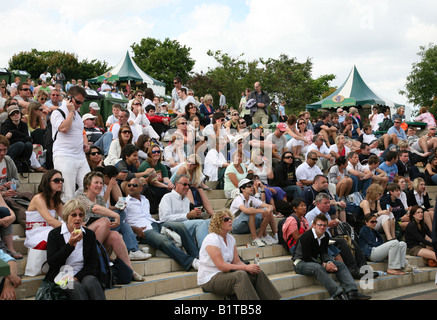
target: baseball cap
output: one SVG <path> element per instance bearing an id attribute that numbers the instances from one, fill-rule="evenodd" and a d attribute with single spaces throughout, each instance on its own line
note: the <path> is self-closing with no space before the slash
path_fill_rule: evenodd
<path id="1" fill-rule="evenodd" d="M 100 111 L 100 108 L 98 104 L 96 103 L 98 102 L 91 102 L 89 106 L 91 108 L 98 111 L 99 109 Z"/>
<path id="2" fill-rule="evenodd" d="M 238 186 L 239 188 L 248 183 L 252 183 L 252 181 L 246 178 L 242 179 L 238 184 Z"/>
<path id="3" fill-rule="evenodd" d="M 82 120 L 84 121 L 88 119 L 94 119 L 97 117 L 89 113 L 87 113 L 83 115 Z"/>
<path id="4" fill-rule="evenodd" d="M 281 122 L 282 123 L 278 123 L 277 126 L 277 127 L 281 132 L 285 132 L 287 128 L 287 125 L 286 124 Z"/>

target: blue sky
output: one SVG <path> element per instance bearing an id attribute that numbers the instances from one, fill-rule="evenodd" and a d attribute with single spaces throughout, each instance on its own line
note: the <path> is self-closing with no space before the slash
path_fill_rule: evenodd
<path id="1" fill-rule="evenodd" d="M 174 39 L 191 48 L 191 56 L 196 62 L 195 71 L 206 71 L 208 67 L 215 67 L 214 60 L 206 55 L 207 50 L 221 50 L 235 57 L 244 52 L 244 59 L 277 58 L 282 52 L 303 62 L 310 56 L 313 63 L 313 77 L 332 73 L 338 77 L 331 83 L 334 87 L 341 85 L 355 64 L 363 78 L 375 91 L 398 103 L 405 103 L 405 97 L 399 96 L 398 91 L 404 88 L 406 78 L 410 72 L 412 63 L 417 61 L 420 47 L 436 41 L 437 27 L 435 17 L 437 2 L 430 0 L 411 1 L 407 0 L 308 0 L 304 1 L 288 0 L 203 1 L 185 0 L 132 0 L 124 2 L 117 0 L 92 1 L 78 0 L 69 2 L 49 0 L 32 1 L 28 0 L 12 0 L 0 11 L 0 26 L 4 32 L 0 47 L 0 67 L 8 67 L 8 61 L 13 54 L 34 48 L 38 50 L 61 50 L 76 53 L 80 59 L 94 59 L 105 60 L 112 66 L 116 65 L 133 43 L 147 37 Z"/>

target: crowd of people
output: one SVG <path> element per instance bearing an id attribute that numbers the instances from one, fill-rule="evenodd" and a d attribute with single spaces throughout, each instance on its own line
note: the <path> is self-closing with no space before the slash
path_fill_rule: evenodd
<path id="1" fill-rule="evenodd" d="M 354 280 L 363 277 L 362 267 L 369 261 L 389 260 L 387 273 L 401 275 L 411 269 L 406 260 L 406 254 L 421 256 L 431 265 L 437 264 L 431 233 L 434 229 L 434 212 L 426 186 L 437 184 L 437 139 L 435 118 L 425 108 L 417 120 L 425 122 L 426 133 L 419 138 L 415 126 L 406 124 L 403 106 L 392 115 L 388 106 L 373 106 L 368 118 L 361 115 L 358 107 L 325 111 L 312 118 L 310 112 L 304 110 L 298 115 L 285 115 L 284 101 L 276 105 L 258 82 L 243 92 L 239 106 L 229 108 L 221 91 L 218 107 L 209 93 L 200 99 L 175 76 L 171 102 L 167 103 L 150 88 L 129 93 L 128 105 L 113 104 L 111 116 L 102 120 L 98 103 L 92 103 L 81 117 L 81 108 L 87 98 L 86 87 L 79 81 L 64 86 L 65 77 L 57 77 L 52 85 L 40 77 L 37 87 L 31 82 L 17 82 L 11 87 L 1 83 L 0 144 L 1 189 L 0 200 L 1 259 L 11 265 L 11 275 L 3 279 L 1 299 L 14 298 L 14 290 L 20 283 L 14 262 L 24 256 L 13 249 L 12 222 L 21 223 L 26 229 L 26 248 L 46 250 L 50 269 L 44 280 L 51 283 L 65 263 L 73 266 L 75 287 L 69 291 L 69 299 L 105 299 L 96 282 L 96 242 L 100 243 L 131 269 L 131 261 L 148 259 L 152 255 L 138 244 L 146 244 L 165 253 L 187 270 L 198 269 L 198 284 L 206 291 L 246 299 L 279 299 L 280 295 L 257 264 L 244 261 L 238 256 L 234 234 L 250 234 L 252 246 L 260 247 L 283 243 L 292 256 L 295 272 L 316 277 L 334 299 L 370 299 L 358 291 Z M 17 194 L 18 167 L 24 160 L 36 171 L 44 172 L 37 195 Z M 223 190 L 227 201 L 223 209 L 215 211 L 207 193 L 212 189 Z M 99 91 L 119 90 L 105 80 Z M 143 281 L 145 277 L 132 271 L 132 281 Z M 28 196 L 28 204 L 24 209 L 16 200 Z M 337 275 L 340 285 L 333 281 L 329 273 Z M 423 173 L 416 167 L 419 161 L 425 168 Z M 39 155 L 35 146 L 41 146 L 44 156 Z"/>

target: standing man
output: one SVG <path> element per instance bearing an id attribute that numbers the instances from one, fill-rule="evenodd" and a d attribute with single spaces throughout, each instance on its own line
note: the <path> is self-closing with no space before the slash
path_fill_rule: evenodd
<path id="1" fill-rule="evenodd" d="M 63 84 L 66 79 L 65 75 L 62 72 L 61 74 L 61 69 L 59 67 L 56 69 L 56 73 L 53 78 L 55 82 L 55 84 L 60 84 L 62 88 L 63 86 Z"/>
<path id="2" fill-rule="evenodd" d="M 181 78 L 179 77 L 175 77 L 173 82 L 174 86 L 174 87 L 171 93 L 172 100 L 171 103 L 171 108 L 174 108 L 179 98 L 178 95 L 178 89 L 179 91 L 182 87 Z"/>
<path id="3" fill-rule="evenodd" d="M 90 170 L 85 154 L 89 149 L 87 138 L 84 132 L 84 124 L 79 112 L 81 105 L 85 102 L 86 92 L 82 87 L 74 86 L 67 93 L 67 98 L 58 109 L 63 111 L 64 115 L 59 111 L 54 111 L 51 116 L 52 130 L 52 138 L 54 139 L 56 134 L 56 139 L 53 144 L 53 157 L 54 168 L 62 172 L 64 180 L 64 197 L 63 202 L 67 201 L 75 196 L 76 184 L 81 188 L 83 187 L 83 178 Z"/>
<path id="4" fill-rule="evenodd" d="M 219 99 L 219 107 L 221 108 L 225 106 L 226 104 L 226 98 L 220 90 L 218 93 L 220 98 Z"/>
<path id="5" fill-rule="evenodd" d="M 251 111 L 251 114 L 253 123 L 262 123 L 263 127 L 267 127 L 268 123 L 268 111 L 267 109 L 270 104 L 270 98 L 266 92 L 262 91 L 261 87 L 260 82 L 256 82 L 254 85 L 255 90 L 250 93 L 247 100 L 254 99 L 256 102 L 255 106 L 257 111 Z"/>

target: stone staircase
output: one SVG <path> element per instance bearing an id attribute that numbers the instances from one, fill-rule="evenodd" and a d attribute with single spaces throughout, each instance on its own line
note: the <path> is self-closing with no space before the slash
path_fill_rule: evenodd
<path id="1" fill-rule="evenodd" d="M 155 249 L 150 248 L 151 258 L 145 261 L 132 261 L 134 270 L 145 277 L 145 282 L 132 282 L 128 285 L 118 285 L 105 292 L 108 300 L 224 300 L 223 296 L 204 292 L 197 284 L 197 272 L 193 269 L 187 272 L 180 265 L 170 258 L 156 255 Z M 239 254 L 245 260 L 252 261 L 258 252 L 261 259 L 261 268 L 269 277 L 281 294 L 283 300 L 321 300 L 329 298 L 329 295 L 324 287 L 320 286 L 313 278 L 297 274 L 294 271 L 290 254 L 280 245 L 261 247 L 250 247 L 250 235 L 235 235 Z M 370 294 L 404 287 L 433 282 L 437 268 L 431 268 L 427 266 L 422 258 L 408 256 L 410 264 L 419 267 L 420 272 L 401 276 L 385 275 L 379 277 L 365 286 L 361 286 L 357 279 L 357 284 L 361 292 Z M 19 275 L 23 275 L 22 284 L 17 291 L 18 299 L 33 300 L 44 275 L 32 277 L 24 276 L 26 261 L 26 255 L 22 260 L 18 260 Z M 20 177 L 21 189 L 35 192 L 42 174 L 38 173 L 32 173 L 26 178 Z M 219 190 L 208 191 L 208 196 L 215 210 L 222 208 L 226 202 L 223 191 Z M 22 226 L 14 224 L 14 234 L 20 238 L 14 240 L 15 250 L 27 254 L 27 248 L 23 246 L 25 234 Z M 376 271 L 385 271 L 387 267 L 387 262 L 368 264 Z M 437 186 L 428 187 L 433 203 L 437 193 Z"/>

